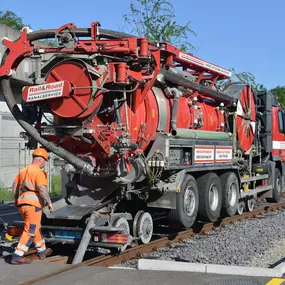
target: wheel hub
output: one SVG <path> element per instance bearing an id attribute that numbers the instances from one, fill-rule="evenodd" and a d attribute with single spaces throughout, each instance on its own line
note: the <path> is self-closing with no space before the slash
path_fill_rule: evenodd
<path id="1" fill-rule="evenodd" d="M 189 187 L 185 190 L 184 199 L 184 210 L 187 216 L 192 216 L 195 210 L 196 203 L 195 194 L 192 188 L 190 187 Z"/>
<path id="2" fill-rule="evenodd" d="M 278 193 L 281 193 L 281 183 L 279 178 L 277 178 L 276 181 L 276 189 Z"/>
<path id="3" fill-rule="evenodd" d="M 211 210 L 215 211 L 218 205 L 219 199 L 219 195 L 217 187 L 215 184 L 212 184 L 209 191 L 209 202 Z"/>
<path id="4" fill-rule="evenodd" d="M 232 183 L 230 186 L 229 200 L 229 204 L 232 208 L 234 206 L 237 198 L 237 189 L 235 183 Z"/>

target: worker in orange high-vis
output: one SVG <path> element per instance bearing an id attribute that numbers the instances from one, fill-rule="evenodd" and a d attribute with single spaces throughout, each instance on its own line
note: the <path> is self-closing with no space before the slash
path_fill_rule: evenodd
<path id="1" fill-rule="evenodd" d="M 46 150 L 42 148 L 39 148 L 33 151 L 33 159 L 32 164 L 22 169 L 15 179 L 13 184 L 13 188 L 15 203 L 24 221 L 24 229 L 17 246 L 12 256 L 11 263 L 14 264 L 24 264 L 31 263 L 31 261 L 23 256 L 25 252 L 26 252 L 33 242 L 37 250 L 37 254 L 40 260 L 43 260 L 46 256 L 50 255 L 52 251 L 50 248 L 46 248 L 44 240 L 41 233 L 41 223 L 42 209 L 46 203 L 51 213 L 53 210 L 53 206 L 48 191 L 47 184 L 48 186 L 47 175 L 43 169 L 48 158 L 48 154 Z"/>

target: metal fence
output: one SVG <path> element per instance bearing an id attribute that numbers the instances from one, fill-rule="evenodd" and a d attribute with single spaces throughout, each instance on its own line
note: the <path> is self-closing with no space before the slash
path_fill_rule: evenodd
<path id="1" fill-rule="evenodd" d="M 20 137 L 20 132 L 23 131 L 10 113 L 0 113 L 0 201 L 9 201 L 13 200 L 12 188 L 12 183 L 19 171 L 28 165 L 32 162 L 32 151 L 26 149 L 25 145 L 26 141 Z M 54 167 L 53 163 L 54 155 L 50 153 L 50 158 L 44 170 L 47 172 L 49 184 L 48 186 L 51 196 L 58 196 L 61 192 L 61 183 L 60 168 Z"/>

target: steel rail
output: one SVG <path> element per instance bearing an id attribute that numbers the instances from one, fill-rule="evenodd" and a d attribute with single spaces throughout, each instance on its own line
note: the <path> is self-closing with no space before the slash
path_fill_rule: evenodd
<path id="1" fill-rule="evenodd" d="M 199 235 L 205 234 L 212 231 L 216 229 L 236 222 L 258 217 L 258 216 L 283 209 L 285 209 L 285 201 L 280 203 L 258 209 L 251 212 L 246 212 L 242 215 L 225 218 L 219 220 L 214 223 L 201 224 L 197 227 L 188 230 L 184 230 L 176 233 L 170 234 L 165 237 L 159 238 L 150 242 L 149 244 L 136 246 L 127 250 L 116 256 L 106 255 L 101 256 L 90 259 L 78 264 L 70 265 L 42 276 L 38 277 L 22 283 L 18 285 L 30 285 L 42 281 L 59 274 L 79 267 L 86 266 L 103 266 L 107 267 L 116 264 L 132 259 L 136 258 L 140 258 L 142 254 L 149 253 L 158 249 L 159 248 L 166 247 L 174 243 L 180 242 L 185 239 L 193 237 Z M 57 256 L 45 259 L 48 261 L 62 263 L 61 260 L 65 258 L 67 261 L 67 256 Z"/>

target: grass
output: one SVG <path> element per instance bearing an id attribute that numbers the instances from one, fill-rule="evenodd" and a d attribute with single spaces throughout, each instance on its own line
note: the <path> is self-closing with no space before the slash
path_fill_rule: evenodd
<path id="1" fill-rule="evenodd" d="M 60 196 L 61 194 L 61 176 L 52 176 L 51 179 L 51 183 L 50 196 Z M 6 202 L 13 201 L 14 199 L 13 193 L 11 188 L 6 188 L 1 185 L 1 182 L 0 185 L 0 204 L 2 201 Z"/>
<path id="2" fill-rule="evenodd" d="M 9 201 L 13 201 L 14 200 L 14 196 L 11 188 L 6 188 L 0 187 L 0 204 L 3 200 L 5 202 Z"/>
<path id="3" fill-rule="evenodd" d="M 53 196 L 57 196 L 61 195 L 61 176 L 52 176 L 51 179 L 51 184 L 50 195 Z"/>

